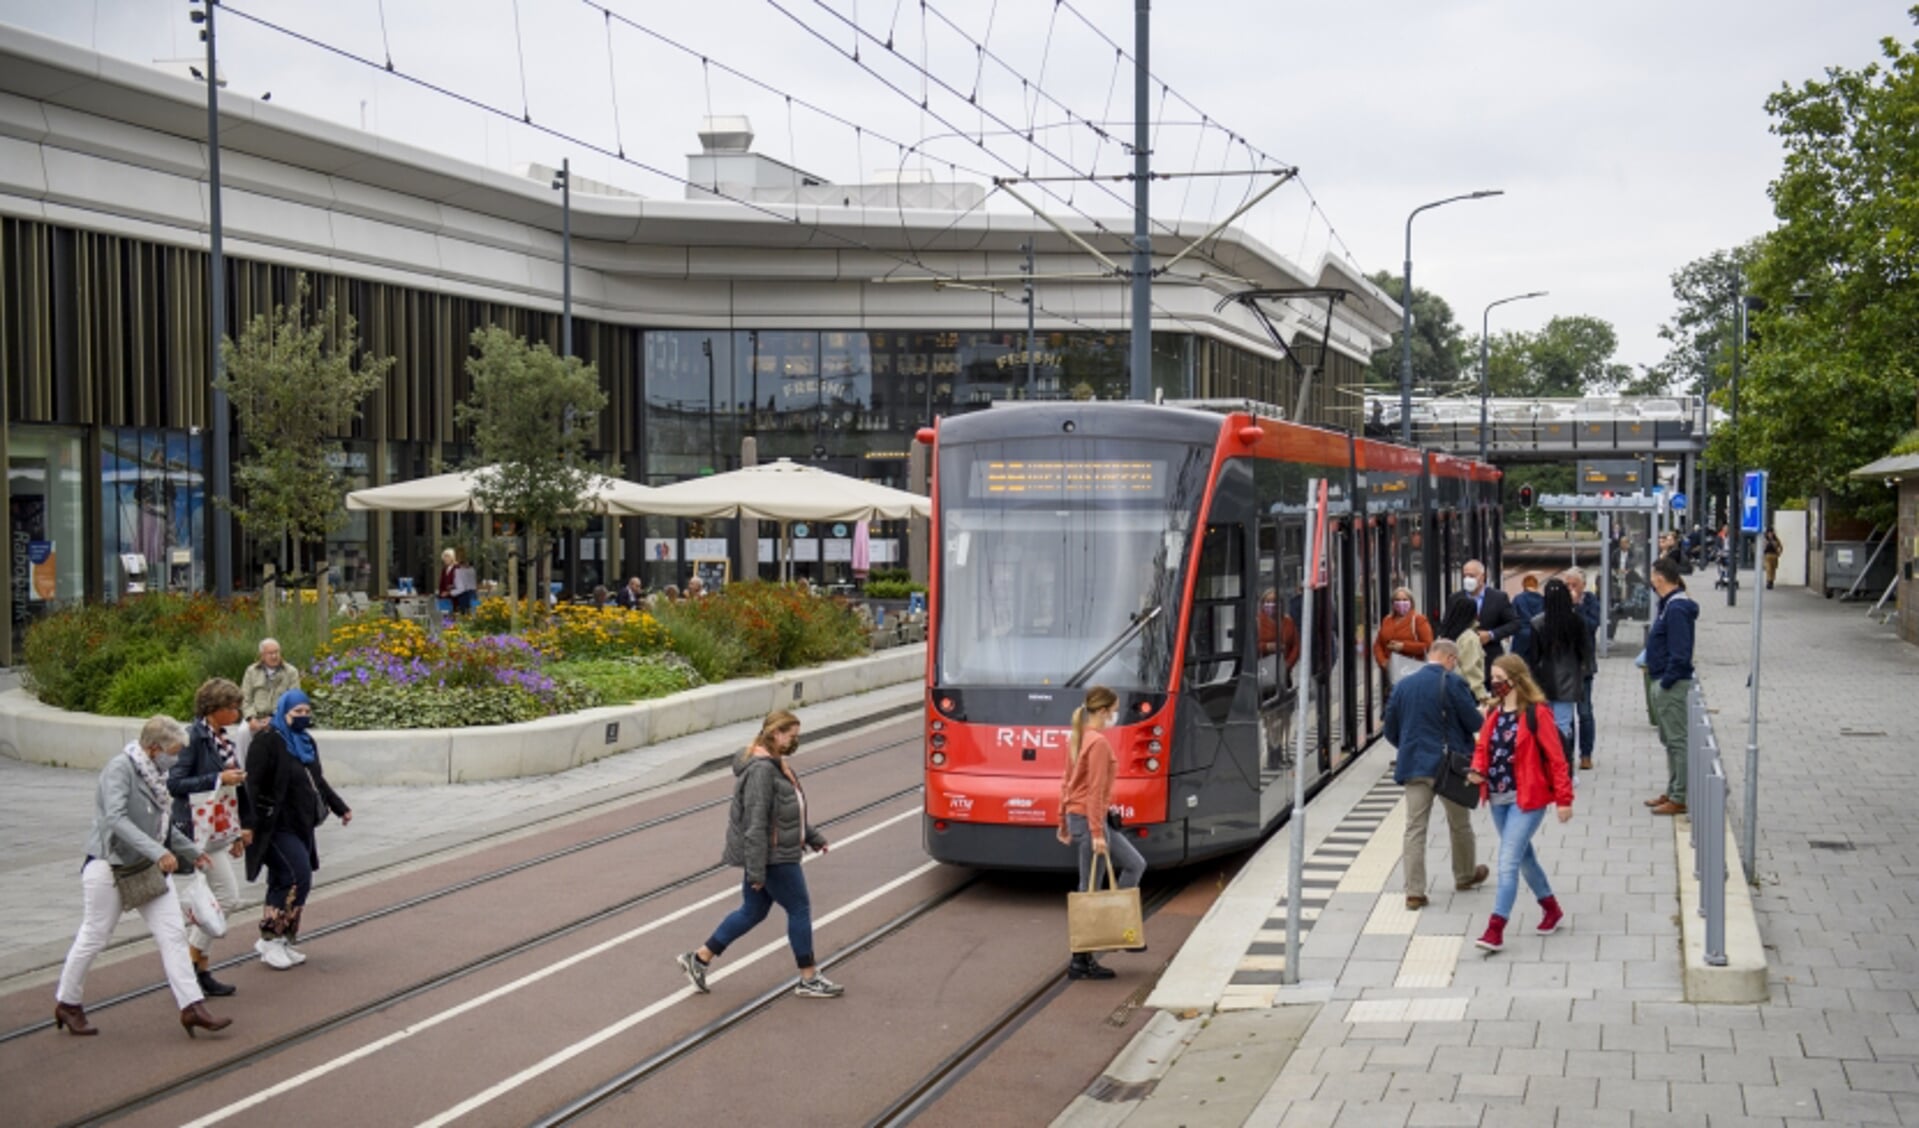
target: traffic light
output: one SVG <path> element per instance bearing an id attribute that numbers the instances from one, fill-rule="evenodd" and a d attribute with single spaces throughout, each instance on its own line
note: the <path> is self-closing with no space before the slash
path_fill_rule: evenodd
<path id="1" fill-rule="evenodd" d="M 1529 509 L 1533 507 L 1535 497 L 1533 485 L 1525 484 L 1519 487 L 1518 494 L 1518 503 L 1521 509 Z"/>

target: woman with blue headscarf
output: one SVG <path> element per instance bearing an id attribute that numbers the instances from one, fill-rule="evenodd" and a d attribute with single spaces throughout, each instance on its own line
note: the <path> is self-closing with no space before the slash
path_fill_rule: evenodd
<path id="1" fill-rule="evenodd" d="M 352 812 L 325 780 L 316 745 L 310 731 L 313 717 L 310 699 L 298 688 L 279 697 L 270 726 L 254 736 L 247 752 L 246 766 L 250 803 L 242 812 L 242 825 L 254 835 L 246 850 L 246 880 L 256 881 L 263 866 L 267 873 L 267 891 L 256 949 L 267 966 L 283 971 L 304 962 L 306 957 L 295 949 L 302 909 L 311 890 L 313 872 L 320 868 L 314 831 L 330 810 L 346 824 L 351 822 Z"/>

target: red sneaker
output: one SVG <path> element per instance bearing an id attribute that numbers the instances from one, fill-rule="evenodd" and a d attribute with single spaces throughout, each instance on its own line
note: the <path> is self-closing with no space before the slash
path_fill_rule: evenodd
<path id="1" fill-rule="evenodd" d="M 1495 914 L 1490 916 L 1486 932 L 1475 941 L 1477 947 L 1488 952 L 1498 952 L 1503 950 L 1503 934 L 1507 921 L 1506 917 Z"/>
<path id="2" fill-rule="evenodd" d="M 1557 931 L 1565 915 L 1555 895 L 1539 900 L 1544 914 L 1536 930 L 1539 935 L 1549 935 Z"/>

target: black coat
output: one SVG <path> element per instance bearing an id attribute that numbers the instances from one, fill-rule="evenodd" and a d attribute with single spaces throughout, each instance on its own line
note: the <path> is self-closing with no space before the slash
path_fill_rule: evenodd
<path id="1" fill-rule="evenodd" d="M 303 765 L 287 748 L 283 736 L 270 726 L 254 736 L 246 758 L 250 802 L 241 804 L 242 826 L 254 834 L 246 852 L 246 880 L 255 881 L 263 865 L 269 843 L 275 833 L 288 832 L 307 840 L 316 871 L 319 867 L 318 851 L 312 847 L 313 831 L 328 810 L 343 818 L 350 809 L 326 781 L 317 750 L 312 765 Z"/>
<path id="2" fill-rule="evenodd" d="M 1525 621 L 1514 608 L 1509 597 L 1503 591 L 1489 587 L 1481 600 L 1478 619 L 1480 629 L 1492 633 L 1492 640 L 1484 645 L 1489 679 L 1493 660 L 1505 654 L 1504 641 L 1519 633 L 1525 625 Z"/>
<path id="3" fill-rule="evenodd" d="M 189 743 L 169 771 L 166 780 L 168 791 L 174 798 L 172 818 L 173 824 L 192 837 L 192 826 L 189 796 L 215 790 L 225 765 L 216 740 L 207 722 L 203 718 L 189 727 Z M 243 812 L 249 807 L 248 786 L 243 783 L 237 789 L 239 809 Z"/>

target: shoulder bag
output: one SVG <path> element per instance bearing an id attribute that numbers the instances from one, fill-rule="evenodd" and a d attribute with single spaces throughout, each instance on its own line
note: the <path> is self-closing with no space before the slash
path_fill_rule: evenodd
<path id="1" fill-rule="evenodd" d="M 189 798 L 193 838 L 196 845 L 203 850 L 226 843 L 239 836 L 241 829 L 236 786 L 220 785 L 211 791 L 192 794 Z"/>
<path id="2" fill-rule="evenodd" d="M 165 876 L 151 859 L 123 866 L 111 866 L 116 890 L 120 898 L 122 911 L 137 909 L 156 899 L 167 890 Z"/>
<path id="3" fill-rule="evenodd" d="M 1440 763 L 1434 782 L 1435 792 L 1443 799 L 1468 810 L 1477 809 L 1481 796 L 1481 788 L 1467 778 L 1471 763 L 1459 763 L 1460 753 L 1455 753 L 1450 747 L 1451 726 L 1449 709 L 1444 703 L 1445 686 L 1441 685 L 1442 703 L 1441 709 L 1442 745 Z"/>
<path id="4" fill-rule="evenodd" d="M 1091 891 L 1068 893 L 1069 950 L 1075 953 L 1135 949 L 1144 944 L 1142 907 L 1138 888 L 1119 889 L 1110 854 L 1097 856 L 1092 872 Z M 1107 888 L 1099 889 L 1102 864 Z"/>

